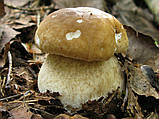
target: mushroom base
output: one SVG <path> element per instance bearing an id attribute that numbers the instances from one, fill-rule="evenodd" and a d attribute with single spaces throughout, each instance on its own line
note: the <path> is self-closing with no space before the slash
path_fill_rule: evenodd
<path id="1" fill-rule="evenodd" d="M 38 82 L 38 87 L 40 91 L 40 92 L 44 93 L 48 90 L 51 92 L 59 92 L 61 96 L 59 97 L 64 106 L 68 106 L 68 105 L 74 108 L 78 108 L 80 107 L 89 100 L 93 100 L 97 99 L 102 96 L 107 96 L 108 92 L 111 92 L 119 87 L 122 87 L 119 89 L 123 89 L 123 85 L 124 81 L 121 71 L 121 66 L 120 66 L 116 57 L 113 57 L 106 61 L 94 62 L 89 62 L 78 60 L 73 59 L 60 56 L 52 55 L 48 55 L 46 60 L 43 64 L 39 73 Z"/>

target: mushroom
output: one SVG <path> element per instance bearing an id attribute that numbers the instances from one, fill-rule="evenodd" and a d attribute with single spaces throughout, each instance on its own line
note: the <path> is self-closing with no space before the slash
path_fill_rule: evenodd
<path id="1" fill-rule="evenodd" d="M 35 37 L 35 42 L 37 45 L 43 52 L 48 53 L 48 55 L 41 68 L 39 73 L 38 80 L 38 86 L 39 90 L 43 93 L 48 90 L 51 92 L 59 92 L 61 96 L 59 98 L 65 107 L 70 106 L 73 108 L 79 108 L 85 103 L 89 100 L 96 100 L 102 96 L 106 97 L 110 91 L 111 92 L 119 87 L 122 91 L 124 81 L 120 66 L 117 59 L 114 55 L 114 53 L 124 53 L 128 48 L 128 40 L 126 32 L 122 25 L 116 18 L 109 14 L 95 8 L 85 7 L 79 7 L 75 8 L 67 8 L 61 9 L 52 13 L 45 18 L 40 24 L 36 32 Z"/>

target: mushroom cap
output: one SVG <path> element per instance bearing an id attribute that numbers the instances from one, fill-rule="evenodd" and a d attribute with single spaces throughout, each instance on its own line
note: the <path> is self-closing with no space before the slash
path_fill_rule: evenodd
<path id="1" fill-rule="evenodd" d="M 59 55 L 72 58 L 85 60 L 86 61 L 100 61 L 109 59 L 116 52 L 124 52 L 127 50 L 128 46 L 128 40 L 126 32 L 122 25 L 116 18 L 109 14 L 95 8 L 85 7 L 78 7 L 76 8 L 67 8 L 61 9 L 52 13 L 45 18 L 40 24 L 36 32 L 35 37 L 35 42 L 40 49 L 44 52 L 46 53 Z"/>
<path id="2" fill-rule="evenodd" d="M 123 87 L 124 79 L 121 72 L 121 67 L 118 62 L 118 61 L 115 56 L 111 57 L 109 60 L 105 61 L 101 61 L 87 62 L 82 60 L 78 60 L 61 56 L 49 54 L 46 59 L 46 60 L 43 64 L 39 73 L 38 80 L 38 87 L 40 91 L 40 92 L 45 93 L 48 89 L 51 93 L 54 92 L 59 92 L 61 96 L 59 97 L 61 101 L 64 105 L 66 107 L 69 105 L 74 108 L 80 108 L 83 104 L 89 100 L 96 100 L 102 96 L 105 97 L 114 90 L 116 90 L 119 86 L 121 90 Z"/>

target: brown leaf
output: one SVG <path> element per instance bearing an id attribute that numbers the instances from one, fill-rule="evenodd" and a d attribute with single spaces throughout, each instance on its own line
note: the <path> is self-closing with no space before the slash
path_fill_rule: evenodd
<path id="1" fill-rule="evenodd" d="M 4 51 L 3 54 L 0 54 L 0 67 L 3 67 L 5 65 L 8 52 L 10 47 L 10 43 L 9 43 L 11 39 L 15 38 L 16 35 L 20 33 L 16 31 L 11 28 L 7 25 L 3 24 L 5 25 L 1 25 L 0 28 L 0 53 L 4 47 Z"/>
<path id="2" fill-rule="evenodd" d="M 4 4 L 4 0 L 0 0 L 0 17 L 4 16 L 5 15 Z"/>
<path id="3" fill-rule="evenodd" d="M 53 119 L 71 119 L 69 115 L 63 114 L 61 114 L 57 116 Z"/>
<path id="4" fill-rule="evenodd" d="M 10 49 L 10 43 L 6 43 L 5 46 L 3 54 L 0 54 L 0 67 L 3 67 L 6 63 L 6 61 L 9 49 Z"/>
<path id="5" fill-rule="evenodd" d="M 72 117 L 70 118 L 73 119 L 89 119 L 78 114 L 77 114 Z"/>
<path id="6" fill-rule="evenodd" d="M 54 0 L 54 1 L 56 4 L 56 8 L 59 8 L 57 9 L 62 8 L 66 8 L 81 7 L 92 7 L 97 8 L 103 10 L 105 9 L 105 1 L 103 0 Z"/>
<path id="7" fill-rule="evenodd" d="M 142 115 L 141 109 L 137 101 L 138 97 L 137 99 L 137 96 L 135 96 L 131 88 L 131 86 L 129 82 L 127 83 L 128 87 L 127 85 L 128 89 L 128 103 L 127 110 L 130 111 L 131 114 L 136 116 L 140 118 L 136 118 L 138 119 L 142 119 L 143 117 L 143 113 Z M 133 79 L 128 79 L 131 80 Z"/>
<path id="8" fill-rule="evenodd" d="M 131 65 L 128 66 L 132 77 L 132 80 L 130 80 L 130 85 L 133 91 L 139 95 L 143 95 L 147 97 L 150 96 L 152 96 L 156 98 L 157 99 L 159 99 L 159 93 L 154 89 L 156 88 L 153 88 L 149 81 L 145 78 L 147 78 L 142 72 L 140 68 L 137 68 Z"/>
<path id="9" fill-rule="evenodd" d="M 29 110 L 25 107 L 21 107 L 23 106 L 19 107 L 18 107 L 11 110 L 10 112 L 12 116 L 10 119 L 13 119 L 11 118 L 16 119 L 31 119 L 31 118 L 33 114 L 32 112 L 28 111 Z"/>
<path id="10" fill-rule="evenodd" d="M 151 58 L 147 61 L 146 60 L 145 64 L 150 65 L 156 72 L 158 68 L 159 70 L 159 54 L 157 54 L 157 55 Z"/>
<path id="11" fill-rule="evenodd" d="M 53 119 L 89 119 L 87 118 L 77 114 L 71 117 L 71 116 L 65 114 L 61 114 L 57 116 Z"/>
<path id="12" fill-rule="evenodd" d="M 21 7 L 27 4 L 30 0 L 5 0 L 5 2 L 4 0 L 5 4 L 16 7 Z"/>
<path id="13" fill-rule="evenodd" d="M 136 6 L 133 1 L 134 0 L 118 0 L 117 4 L 114 6 L 113 11 L 116 16 L 118 16 L 117 18 L 125 25 L 129 26 L 135 30 L 135 31 L 149 36 L 158 41 L 159 41 L 159 32 L 155 26 L 154 26 L 152 21 L 153 19 L 152 15 L 147 11 L 149 10 L 145 11 L 137 7 Z"/>
<path id="14" fill-rule="evenodd" d="M 14 30 L 7 25 L 3 24 L 5 25 L 1 25 L 0 28 L 0 40 L 1 38 L 0 43 L 0 51 L 4 48 L 5 44 L 9 42 L 11 39 L 16 38 L 14 37 L 18 34 L 20 34 L 20 33 Z"/>
<path id="15" fill-rule="evenodd" d="M 36 24 L 34 23 L 29 21 L 31 21 L 31 17 L 33 17 L 28 15 L 27 18 L 25 15 L 25 18 L 22 14 L 21 17 L 21 18 L 17 20 L 16 18 L 16 20 L 12 20 L 10 23 L 10 24 L 12 27 L 13 28 L 17 30 L 17 29 L 21 29 L 33 26 L 34 25 Z"/>
<path id="16" fill-rule="evenodd" d="M 5 108 L 1 102 L 0 103 L 0 119 L 8 119 L 8 118 L 10 115 L 6 108 L 6 106 Z"/>
<path id="17" fill-rule="evenodd" d="M 129 40 L 129 45 L 127 55 L 128 53 L 128 57 L 129 56 L 136 61 L 140 63 L 144 63 L 151 58 L 152 58 L 158 54 L 159 54 L 159 48 L 155 46 L 154 41 L 151 37 L 144 35 L 140 33 L 138 33 L 131 28 L 132 27 L 125 26 L 125 28 L 126 28 Z"/>
<path id="18" fill-rule="evenodd" d="M 17 83 L 18 81 L 21 85 L 25 85 L 26 86 L 22 86 L 27 88 L 29 89 L 32 89 L 37 86 L 36 82 L 37 81 L 32 79 L 36 78 L 36 74 L 35 73 L 29 66 L 24 66 L 26 67 L 20 66 L 22 67 L 15 67 L 12 72 L 13 72 L 14 79 L 15 81 L 18 77 L 19 78 L 24 80 L 17 80 Z M 16 90 L 18 90 L 17 88 Z"/>
<path id="19" fill-rule="evenodd" d="M 152 13 L 153 13 L 155 22 L 159 25 L 159 6 L 158 8 L 159 1 L 157 0 L 144 0 L 147 5 Z"/>
<path id="20" fill-rule="evenodd" d="M 31 118 L 32 119 L 44 119 L 40 116 L 42 115 L 37 114 L 33 114 Z"/>

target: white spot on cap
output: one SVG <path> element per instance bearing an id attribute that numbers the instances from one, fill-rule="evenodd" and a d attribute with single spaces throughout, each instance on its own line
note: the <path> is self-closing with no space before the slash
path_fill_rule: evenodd
<path id="1" fill-rule="evenodd" d="M 118 41 L 121 40 L 122 34 L 123 33 L 115 33 L 115 36 L 116 44 L 118 44 Z"/>
<path id="2" fill-rule="evenodd" d="M 82 23 L 84 21 L 81 19 L 79 19 L 75 22 Z"/>
<path id="3" fill-rule="evenodd" d="M 40 45 L 40 40 L 37 34 L 36 34 L 35 38 L 35 42 L 39 47 Z"/>
<path id="4" fill-rule="evenodd" d="M 101 51 L 105 50 L 103 49 L 105 48 L 101 48 Z"/>
<path id="5" fill-rule="evenodd" d="M 66 38 L 67 40 L 71 40 L 75 38 L 79 38 L 81 34 L 81 31 L 79 30 L 74 31 L 76 32 L 70 32 L 66 34 Z"/>
<path id="6" fill-rule="evenodd" d="M 58 15 L 53 15 L 50 17 L 54 18 Z"/>

